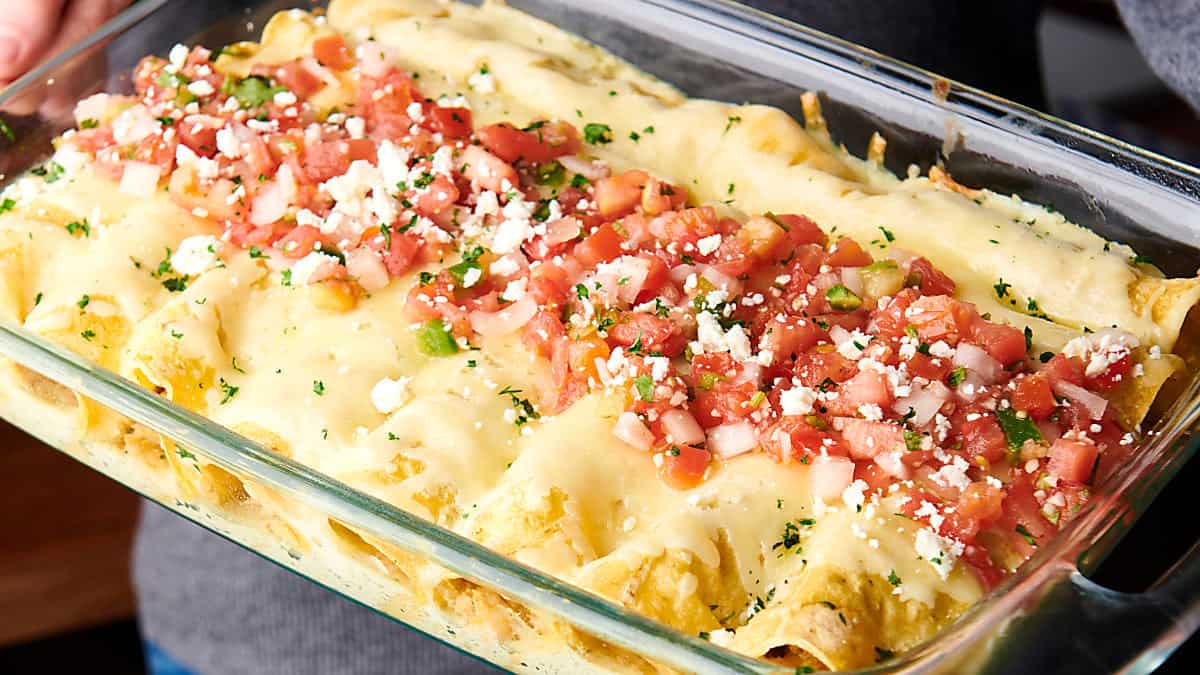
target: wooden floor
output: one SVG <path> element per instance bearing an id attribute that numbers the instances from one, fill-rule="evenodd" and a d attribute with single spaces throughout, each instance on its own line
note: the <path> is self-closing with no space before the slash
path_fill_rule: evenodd
<path id="1" fill-rule="evenodd" d="M 133 617 L 134 601 L 129 579 L 129 554 L 139 501 L 133 493 L 0 420 L 0 647 L 69 631 Z"/>

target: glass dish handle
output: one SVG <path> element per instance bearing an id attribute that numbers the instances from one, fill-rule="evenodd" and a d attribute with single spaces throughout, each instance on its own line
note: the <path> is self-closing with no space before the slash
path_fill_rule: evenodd
<path id="1" fill-rule="evenodd" d="M 1148 673 L 1156 668 L 1200 626 L 1200 541 L 1197 542 L 1145 592 L 1128 593 L 1111 590 L 1088 579 L 1073 564 L 1063 564 L 1051 573 L 1057 578 L 1045 586 L 1034 606 L 1028 608 L 1021 620 L 1015 621 L 993 647 L 982 673 L 1036 672 L 1073 673 Z"/>

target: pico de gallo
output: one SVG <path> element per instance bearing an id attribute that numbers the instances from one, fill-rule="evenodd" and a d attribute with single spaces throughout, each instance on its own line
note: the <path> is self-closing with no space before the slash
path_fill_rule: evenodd
<path id="1" fill-rule="evenodd" d="M 133 195 L 165 190 L 178 205 L 224 225 L 224 235 L 201 246 L 185 241 L 171 257 L 173 291 L 204 270 L 204 252 L 231 245 L 271 264 L 285 285 L 322 287 L 339 310 L 399 278 L 417 276 L 405 304 L 422 350 L 433 356 L 454 354 L 485 338 L 513 334 L 549 363 L 555 386 L 534 401 L 514 396 L 516 425 L 564 410 L 592 390 L 619 390 L 628 402 L 612 433 L 647 456 L 647 467 L 676 489 L 692 488 L 742 453 L 768 453 L 784 472 L 805 464 L 817 499 L 861 503 L 863 494 L 902 495 L 902 515 L 922 522 L 955 547 L 989 584 L 1003 573 L 976 542 L 983 532 L 1001 533 L 1024 559 L 1086 501 L 1097 466 L 1133 440 L 1119 425 L 1105 395 L 1133 372 L 1133 335 L 1113 330 L 1081 336 L 1059 354 L 1032 354 L 1029 334 L 996 322 L 954 297 L 955 283 L 926 259 L 889 246 L 878 260 L 854 239 L 832 236 L 801 213 L 766 213 L 743 219 L 691 200 L 687 188 L 638 169 L 615 173 L 591 152 L 613 140 L 608 125 L 548 119 L 476 126 L 465 97 L 429 99 L 389 52 L 371 42 L 352 51 L 339 36 L 317 39 L 310 55 L 236 77 L 219 72 L 208 49 L 176 47 L 167 59 L 148 57 L 135 69 L 133 97 L 98 95 L 79 104 L 79 127 L 63 140 Z M 331 112 L 309 102 L 319 90 L 350 81 L 355 98 Z M 471 86 L 492 86 L 483 68 Z"/>

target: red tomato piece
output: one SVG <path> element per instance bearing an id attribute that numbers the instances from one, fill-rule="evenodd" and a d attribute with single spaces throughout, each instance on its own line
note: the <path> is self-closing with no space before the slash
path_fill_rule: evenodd
<path id="1" fill-rule="evenodd" d="M 870 421 L 845 417 L 839 417 L 834 419 L 834 428 L 839 430 L 852 458 L 862 460 L 874 458 L 878 453 L 905 449 L 905 444 L 902 426 L 886 422 Z"/>
<path id="2" fill-rule="evenodd" d="M 644 171 L 634 170 L 603 178 L 595 183 L 595 201 L 600 215 L 608 219 L 616 219 L 631 213 L 640 204 L 645 187 L 650 178 Z"/>
<path id="3" fill-rule="evenodd" d="M 668 319 L 654 315 L 640 312 L 630 312 L 623 315 L 614 326 L 608 329 L 608 339 L 611 344 L 628 347 L 640 341 L 644 352 L 659 352 L 670 358 L 681 353 L 687 341 L 677 325 Z"/>
<path id="4" fill-rule="evenodd" d="M 1051 474 L 1063 480 L 1079 483 L 1087 483 L 1092 474 L 1098 453 L 1098 447 L 1092 443 L 1072 439 L 1059 438 L 1052 444 L 1048 469 Z"/>
<path id="5" fill-rule="evenodd" d="M 468 108 L 456 107 L 448 107 L 432 106 L 426 118 L 430 127 L 434 132 L 443 134 L 447 139 L 461 139 L 470 136 L 473 130 L 471 112 Z"/>
<path id="6" fill-rule="evenodd" d="M 873 261 L 872 257 L 853 239 L 849 237 L 842 237 L 836 241 L 826 260 L 826 264 L 832 267 L 859 267 L 870 265 Z"/>
<path id="7" fill-rule="evenodd" d="M 853 376 L 857 371 L 857 365 L 837 352 L 818 352 L 810 351 L 798 356 L 795 366 L 796 377 L 806 386 L 815 388 L 823 386 L 827 379 L 837 383 L 843 382 Z"/>
<path id="8" fill-rule="evenodd" d="M 621 246 L 623 239 L 611 224 L 605 223 L 585 239 L 576 245 L 574 249 L 574 256 L 577 261 L 586 268 L 590 269 L 603 262 L 608 262 L 617 258 L 623 253 Z"/>
<path id="9" fill-rule="evenodd" d="M 685 445 L 673 445 L 664 452 L 664 460 L 659 470 L 660 477 L 670 486 L 679 490 L 684 490 L 692 488 L 700 484 L 707 471 L 711 461 L 711 454 L 708 450 Z"/>
<path id="10" fill-rule="evenodd" d="M 818 342 L 827 337 L 827 331 L 819 326 L 815 321 L 787 315 L 783 324 L 772 317 L 766 322 L 761 334 L 761 348 L 771 351 L 776 361 L 785 361 L 807 351 Z"/>
<path id="11" fill-rule="evenodd" d="M 1132 358 L 1127 354 L 1109 365 L 1103 372 L 1093 377 L 1086 377 L 1086 387 L 1093 390 L 1106 391 L 1113 389 L 1128 375 L 1132 368 Z"/>
<path id="12" fill-rule="evenodd" d="M 324 82 L 318 75 L 310 70 L 301 60 L 297 59 L 280 65 L 269 70 L 269 75 L 278 82 L 301 98 L 307 98 L 324 88 Z"/>
<path id="13" fill-rule="evenodd" d="M 952 345 L 956 344 L 962 336 L 967 335 L 973 325 L 978 319 L 978 315 L 973 306 L 956 300 L 946 295 L 922 297 L 913 302 L 906 314 L 911 324 L 917 331 L 922 341 L 931 343 L 942 340 Z"/>
<path id="14" fill-rule="evenodd" d="M 320 64 L 334 70 L 346 70 L 354 65 L 354 59 L 341 35 L 332 35 L 316 39 L 313 43 L 313 55 Z"/>
<path id="15" fill-rule="evenodd" d="M 1052 387 L 1059 381 L 1064 381 L 1081 386 L 1085 383 L 1084 366 L 1082 360 L 1077 357 L 1069 357 L 1060 353 L 1051 358 L 1048 362 L 1042 365 L 1038 372 L 1045 375 Z"/>
<path id="16" fill-rule="evenodd" d="M 1013 408 L 1018 411 L 1024 411 L 1032 418 L 1036 420 L 1046 419 L 1055 409 L 1057 405 L 1052 389 L 1047 377 L 1043 374 L 1034 374 L 1019 377 L 1014 381 L 1015 387 L 1010 400 Z"/>
<path id="17" fill-rule="evenodd" d="M 518 129 L 508 122 L 488 125 L 477 130 L 476 135 L 482 144 L 491 152 L 505 161 L 514 162 L 521 160 L 529 162 L 546 162 L 567 154 L 571 154 L 579 149 L 579 138 L 577 132 L 570 123 L 556 121 L 536 123 L 525 129 Z"/>
<path id="18" fill-rule="evenodd" d="M 1026 340 L 1023 332 L 1017 328 L 980 319 L 971 328 L 969 340 L 986 351 L 995 359 L 1005 366 L 1010 365 L 1024 358 L 1026 353 Z"/>
<path id="19" fill-rule="evenodd" d="M 316 228 L 310 225 L 300 225 L 293 229 L 278 242 L 278 247 L 285 257 L 295 259 L 303 258 L 320 246 L 322 239 L 322 233 Z"/>
<path id="20" fill-rule="evenodd" d="M 970 457 L 982 456 L 990 463 L 1001 462 L 1007 455 L 1007 439 L 994 416 L 985 412 L 978 412 L 974 414 L 960 410 L 952 419 L 962 445 L 962 451 Z"/>
<path id="21" fill-rule="evenodd" d="M 910 280 L 915 282 L 923 295 L 952 295 L 956 288 L 955 282 L 949 277 L 935 268 L 930 261 L 922 257 L 914 260 L 910 263 L 909 272 Z"/>
<path id="22" fill-rule="evenodd" d="M 432 217 L 444 211 L 455 203 L 460 197 L 459 190 L 452 180 L 445 175 L 437 174 L 430 185 L 425 189 L 418 191 L 414 198 L 415 210 L 422 215 Z"/>

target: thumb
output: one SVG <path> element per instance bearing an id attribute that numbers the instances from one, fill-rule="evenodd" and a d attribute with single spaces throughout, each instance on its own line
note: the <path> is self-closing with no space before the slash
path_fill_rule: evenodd
<path id="1" fill-rule="evenodd" d="M 11 80 L 21 75 L 47 55 L 46 51 L 58 29 L 65 0 L 36 0 L 22 3 L 19 11 L 5 11 L 0 18 L 0 80 Z"/>

